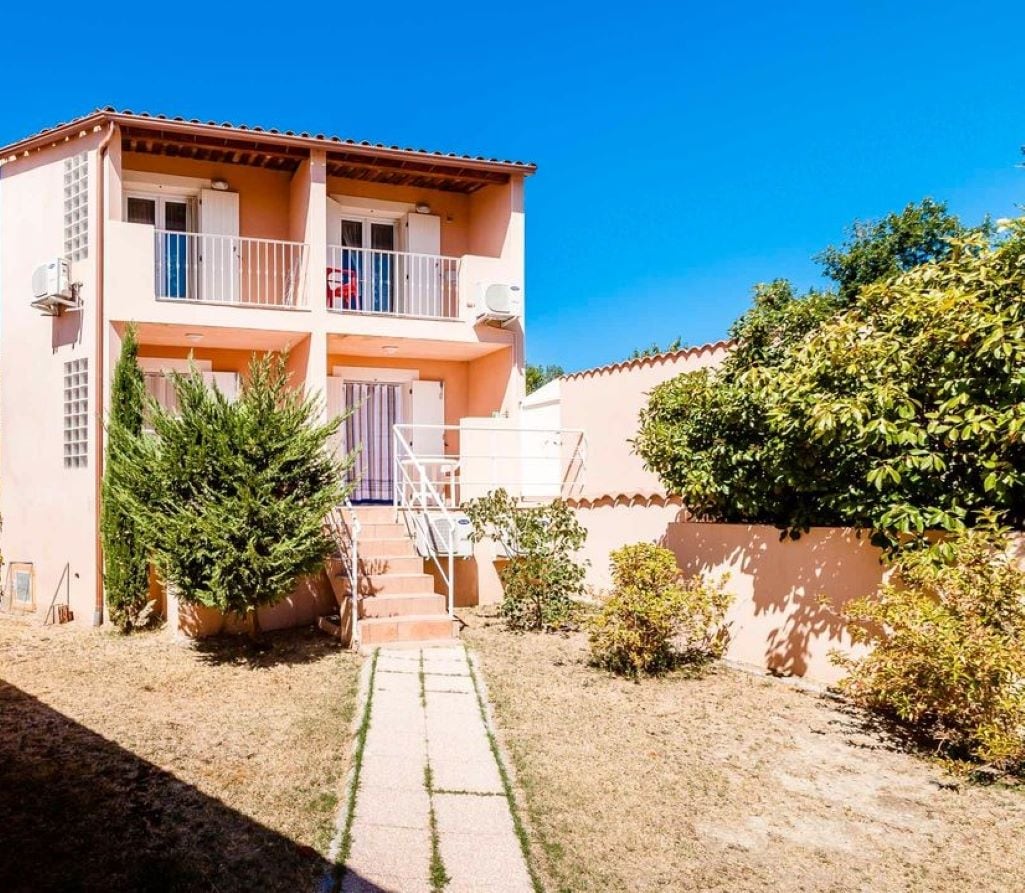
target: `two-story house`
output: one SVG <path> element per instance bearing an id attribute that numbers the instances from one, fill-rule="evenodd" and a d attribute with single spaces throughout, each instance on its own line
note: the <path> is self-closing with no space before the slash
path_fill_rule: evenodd
<path id="1" fill-rule="evenodd" d="M 380 616 L 430 617 L 435 602 L 406 603 L 439 590 L 407 531 L 394 524 L 400 504 L 443 513 L 474 491 L 499 482 L 494 459 L 517 451 L 494 446 L 493 428 L 520 447 L 531 434 L 514 430 L 523 391 L 524 180 L 535 170 L 530 164 L 357 142 L 337 137 L 116 111 L 108 107 L 0 148 L 0 507 L 7 604 L 52 615 L 51 604 L 69 604 L 77 622 L 103 622 L 103 590 L 98 525 L 104 430 L 111 375 L 126 324 L 136 324 L 147 385 L 159 400 L 171 399 L 166 374 L 193 364 L 228 394 L 237 387 L 253 352 L 286 352 L 294 382 L 325 395 L 325 413 L 355 409 L 344 425 L 344 446 L 360 448 L 348 521 L 365 530 L 366 591 L 397 598 Z M 475 598 L 479 571 L 459 571 L 470 582 L 458 587 L 448 571 L 448 597 Z M 435 636 L 441 628 L 410 624 L 379 638 Z M 304 620 L 313 608 L 290 606 L 268 625 Z M 549 466 L 564 447 L 547 445 Z M 434 574 L 445 578 L 444 561 L 435 561 Z"/>

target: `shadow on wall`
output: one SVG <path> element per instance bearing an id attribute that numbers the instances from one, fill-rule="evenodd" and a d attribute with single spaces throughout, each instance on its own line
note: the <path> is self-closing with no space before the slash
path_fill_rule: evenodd
<path id="1" fill-rule="evenodd" d="M 187 891 L 312 890 L 331 867 L 319 854 L 264 826 L 81 725 L 19 689 L 0 680 L 0 889 L 9 892 L 54 890 Z"/>
<path id="2" fill-rule="evenodd" d="M 851 650 L 851 642 L 839 617 L 839 610 L 849 599 L 874 593 L 886 573 L 880 550 L 870 544 L 867 536 L 845 528 L 815 528 L 795 540 L 780 540 L 780 531 L 770 526 L 705 523 L 678 523 L 669 525 L 664 541 L 686 574 L 700 573 L 716 578 L 729 571 L 728 589 L 736 596 L 730 611 L 731 641 L 728 655 L 731 659 L 764 667 L 775 673 L 833 681 L 840 675 L 828 660 L 830 649 Z"/>
<path id="3" fill-rule="evenodd" d="M 53 353 L 57 353 L 60 348 L 75 345 L 81 341 L 82 323 L 83 312 L 79 311 L 66 311 L 52 318 L 52 336 L 51 341 Z"/>

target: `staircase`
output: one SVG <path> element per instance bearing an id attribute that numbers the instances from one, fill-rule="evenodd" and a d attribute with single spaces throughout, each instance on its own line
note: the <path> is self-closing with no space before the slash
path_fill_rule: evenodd
<path id="1" fill-rule="evenodd" d="M 362 506 L 355 509 L 345 509 L 342 517 L 351 530 L 353 511 L 357 514 L 362 527 L 358 543 L 359 571 L 359 637 L 361 646 L 373 646 L 390 643 L 413 643 L 455 641 L 458 623 L 448 616 L 446 596 L 436 593 L 434 577 L 424 571 L 424 560 L 419 555 L 404 523 L 395 521 L 395 510 L 389 506 Z M 340 605 L 350 598 L 350 583 L 345 562 L 339 557 L 328 560 L 327 568 L 332 587 Z"/>

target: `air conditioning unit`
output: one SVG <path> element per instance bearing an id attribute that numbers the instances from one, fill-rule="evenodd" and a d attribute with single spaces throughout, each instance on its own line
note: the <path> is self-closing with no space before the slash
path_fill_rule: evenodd
<path id="1" fill-rule="evenodd" d="M 519 286 L 497 283 L 481 285 L 478 309 L 478 321 L 492 321 L 505 324 L 523 315 L 523 302 L 522 291 Z"/>
<path id="2" fill-rule="evenodd" d="M 62 309 L 77 309 L 79 305 L 76 286 L 71 281 L 70 262 L 64 258 L 57 258 L 36 268 L 32 276 L 32 286 L 33 298 L 31 306 L 41 311 L 44 315 L 53 316 L 58 315 Z"/>
<path id="3" fill-rule="evenodd" d="M 424 514 L 413 515 L 414 537 L 418 553 L 425 558 L 449 554 L 449 544 L 451 540 L 452 548 L 451 554 L 455 557 L 469 558 L 473 556 L 472 525 L 465 513 L 459 512 L 451 512 L 446 515 L 440 512 L 428 512 L 429 522 Z"/>

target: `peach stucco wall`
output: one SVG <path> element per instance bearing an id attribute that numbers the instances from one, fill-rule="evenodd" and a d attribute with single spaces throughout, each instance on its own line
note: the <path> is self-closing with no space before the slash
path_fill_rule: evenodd
<path id="1" fill-rule="evenodd" d="M 72 279 L 82 282 L 83 311 L 49 319 L 30 307 L 32 272 L 37 266 L 63 255 L 63 159 L 84 152 L 88 153 L 90 189 L 96 181 L 96 148 L 102 134 L 94 133 L 41 154 L 0 165 L 0 298 L 2 302 L 2 345 L 0 349 L 0 514 L 3 520 L 0 545 L 5 562 L 31 562 L 34 567 L 36 605 L 40 616 L 44 613 L 67 563 L 70 569 L 70 601 L 77 622 L 92 623 L 96 582 L 95 465 L 98 443 L 93 416 L 98 386 L 94 353 L 96 322 L 95 258 L 96 210 L 91 204 L 89 257 L 73 264 Z M 89 415 L 88 466 L 65 469 L 63 457 L 63 364 L 82 358 L 89 360 Z"/>
<path id="2" fill-rule="evenodd" d="M 560 380 L 561 398 L 561 427 L 568 429 L 583 429 L 588 437 L 587 475 L 582 494 L 588 497 L 661 494 L 663 490 L 656 476 L 644 469 L 642 460 L 634 452 L 630 442 L 636 435 L 639 415 L 654 387 L 682 373 L 716 365 L 725 357 L 726 349 L 722 343 L 567 375 Z"/>
<path id="3" fill-rule="evenodd" d="M 735 597 L 729 616 L 731 640 L 727 657 L 739 663 L 825 683 L 836 681 L 842 673 L 829 662 L 829 651 L 836 649 L 859 656 L 864 651 L 853 646 L 836 612 L 849 599 L 873 594 L 888 572 L 878 549 L 870 544 L 868 537 L 848 528 L 814 528 L 797 540 L 781 539 L 779 530 L 770 526 L 682 522 L 668 525 L 664 544 L 673 551 L 682 570 L 687 574 L 701 573 L 715 580 L 728 572 L 727 588 Z"/>
<path id="4" fill-rule="evenodd" d="M 239 193 L 239 234 L 244 237 L 289 240 L 292 235 L 290 204 L 293 198 L 291 182 L 293 177 L 291 173 L 251 167 L 128 152 L 122 154 L 123 171 L 148 172 L 209 180 L 223 178 L 228 182 L 230 190 Z M 133 184 L 127 183 L 124 188 L 130 190 Z"/>

